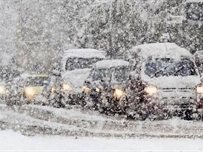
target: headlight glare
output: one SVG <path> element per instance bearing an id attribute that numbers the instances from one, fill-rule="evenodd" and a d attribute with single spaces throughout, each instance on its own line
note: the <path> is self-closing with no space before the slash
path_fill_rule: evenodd
<path id="1" fill-rule="evenodd" d="M 82 89 L 82 91 L 86 93 L 87 94 L 89 94 L 91 91 L 91 89 L 86 86 L 83 86 Z"/>
<path id="2" fill-rule="evenodd" d="M 4 86 L 0 86 L 0 94 L 4 94 L 5 92 L 5 87 Z"/>
<path id="3" fill-rule="evenodd" d="M 114 97 L 119 98 L 121 98 L 125 93 L 123 90 L 119 89 L 115 89 L 114 93 Z"/>
<path id="4" fill-rule="evenodd" d="M 51 90 L 52 93 L 55 93 L 56 92 L 56 88 L 54 86 Z"/>
<path id="5" fill-rule="evenodd" d="M 67 84 L 63 84 L 62 87 L 65 91 L 71 91 L 72 90 L 71 86 Z"/>
<path id="6" fill-rule="evenodd" d="M 158 90 L 157 87 L 153 86 L 148 86 L 145 88 L 145 92 L 149 94 L 149 95 L 153 95 L 157 93 Z"/>
<path id="7" fill-rule="evenodd" d="M 203 94 L 203 86 L 197 86 L 196 90 L 198 94 Z"/>
<path id="8" fill-rule="evenodd" d="M 102 90 L 100 88 L 96 88 L 96 92 L 100 92 Z"/>
<path id="9" fill-rule="evenodd" d="M 25 92 L 27 96 L 31 96 L 35 95 L 35 93 L 34 89 L 30 88 L 26 88 L 25 91 Z"/>

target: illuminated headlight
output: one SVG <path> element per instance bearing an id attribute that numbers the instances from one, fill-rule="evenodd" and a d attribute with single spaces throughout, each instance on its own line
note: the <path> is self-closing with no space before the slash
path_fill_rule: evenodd
<path id="1" fill-rule="evenodd" d="M 62 87 L 65 91 L 71 91 L 72 90 L 71 86 L 67 84 L 63 84 Z"/>
<path id="2" fill-rule="evenodd" d="M 102 90 L 100 88 L 96 88 L 96 92 L 100 92 Z"/>
<path id="3" fill-rule="evenodd" d="M 83 86 L 82 89 L 82 91 L 86 93 L 87 94 L 89 94 L 91 91 L 91 89 L 86 86 Z"/>
<path id="4" fill-rule="evenodd" d="M 115 89 L 114 93 L 114 97 L 119 98 L 121 98 L 124 94 L 125 96 L 125 92 L 123 90 L 119 89 Z"/>
<path id="5" fill-rule="evenodd" d="M 36 91 L 32 88 L 26 88 L 25 90 L 25 94 L 30 97 L 35 95 L 36 93 Z"/>
<path id="6" fill-rule="evenodd" d="M 157 87 L 153 86 L 149 86 L 145 88 L 145 92 L 149 94 L 149 95 L 153 95 L 157 93 L 158 90 Z"/>
<path id="7" fill-rule="evenodd" d="M 54 86 L 51 90 L 52 93 L 55 93 L 56 92 L 56 88 Z"/>
<path id="8" fill-rule="evenodd" d="M 197 86 L 196 90 L 198 94 L 203 94 L 203 86 Z"/>
<path id="9" fill-rule="evenodd" d="M 4 86 L 0 86 L 0 94 L 5 94 L 5 87 Z"/>

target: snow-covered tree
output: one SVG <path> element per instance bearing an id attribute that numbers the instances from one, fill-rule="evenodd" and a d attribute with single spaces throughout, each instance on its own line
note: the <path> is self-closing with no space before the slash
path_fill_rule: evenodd
<path id="1" fill-rule="evenodd" d="M 83 36 L 85 40 L 83 45 L 93 47 L 99 49 L 107 50 L 109 56 L 114 58 L 118 58 L 123 52 L 136 45 L 141 44 L 155 42 L 161 42 L 162 35 L 167 33 L 169 37 L 168 41 L 176 43 L 179 45 L 188 49 L 192 52 L 202 49 L 197 47 L 202 41 L 201 34 L 202 36 L 202 26 L 192 25 L 185 20 L 185 15 L 186 9 L 185 0 L 149 0 L 142 1 L 136 0 L 112 0 L 110 1 L 103 1 L 99 3 L 95 3 L 94 7 L 92 9 L 86 25 L 86 34 Z M 170 22 L 170 18 L 172 18 L 172 22 Z M 173 21 L 175 17 L 177 21 Z"/>
<path id="2" fill-rule="evenodd" d="M 26 70 L 31 71 L 46 72 L 51 69 L 51 67 L 55 61 L 64 49 L 68 49 L 71 47 L 77 47 L 77 41 L 80 41 L 82 33 L 82 29 L 83 25 L 82 20 L 86 15 L 91 1 L 83 0 L 64 0 L 60 1 L 52 0 L 47 1 L 35 0 L 20 0 L 20 10 L 18 13 L 19 22 L 17 36 L 18 34 L 18 41 L 17 45 L 18 51 L 18 65 L 22 67 Z"/>

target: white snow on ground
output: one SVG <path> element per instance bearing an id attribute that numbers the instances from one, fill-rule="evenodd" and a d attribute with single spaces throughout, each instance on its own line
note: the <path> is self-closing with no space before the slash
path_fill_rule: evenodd
<path id="1" fill-rule="evenodd" d="M 78 109 L 58 109 L 47 107 L 33 106 L 29 106 L 17 107 L 12 110 L 2 105 L 0 107 L 0 128 L 4 130 L 11 129 L 22 132 L 24 134 L 32 135 L 41 134 L 49 134 L 69 136 L 92 136 L 96 137 L 100 136 L 107 137 L 156 137 L 163 138 L 161 137 L 184 138 L 199 138 L 203 139 L 203 126 L 201 121 L 187 121 L 176 118 L 168 120 L 156 121 L 129 121 L 123 118 L 117 117 L 109 117 L 102 115 L 95 111 L 82 110 Z"/>
<path id="2" fill-rule="evenodd" d="M 15 151 L 42 151 L 46 150 L 53 151 L 75 151 L 73 152 L 82 151 L 147 151 L 177 151 L 175 152 L 183 151 L 203 151 L 203 140 L 199 139 L 173 139 L 165 138 L 161 139 L 155 138 L 141 138 L 143 139 L 135 138 L 131 139 L 117 138 L 105 138 L 83 137 L 71 137 L 49 136 L 38 136 L 30 137 L 24 136 L 19 133 L 8 130 L 9 131 L 0 131 L 0 140 L 1 142 L 0 147 L 0 151 L 6 151 L 4 150 Z"/>
<path id="3" fill-rule="evenodd" d="M 32 105 L 9 107 L 0 103 L 0 151 L 10 150 L 11 151 L 46 151 L 44 150 L 53 151 L 111 151 L 170 151 L 203 151 L 203 122 L 181 120 L 178 118 L 160 121 L 129 121 L 120 117 L 112 117 L 99 114 L 97 111 L 93 111 L 83 110 L 78 107 L 74 107 L 66 109 L 55 109 L 55 108 Z"/>
<path id="4" fill-rule="evenodd" d="M 25 106 L 13 108 L 13 110 L 5 106 L 1 105 L 0 108 L 0 129 L 6 130 L 10 129 L 21 132 L 26 135 L 35 135 L 39 134 L 44 135 L 44 134 L 53 135 L 73 136 L 96 137 L 101 137 L 99 136 L 108 137 L 143 137 L 172 138 L 199 138 L 203 139 L 203 122 L 199 121 L 189 121 L 181 120 L 178 118 L 174 118 L 169 120 L 155 121 L 129 121 L 123 118 L 119 117 L 113 117 L 102 115 L 95 111 L 82 110 L 78 109 L 57 109 L 48 107 L 34 106 Z"/>

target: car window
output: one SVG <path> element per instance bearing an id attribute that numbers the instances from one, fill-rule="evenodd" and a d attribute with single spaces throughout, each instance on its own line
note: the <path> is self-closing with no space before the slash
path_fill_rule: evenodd
<path id="1" fill-rule="evenodd" d="M 115 67 L 117 68 L 101 69 L 94 69 L 92 70 L 90 75 L 91 75 L 93 81 L 108 79 L 112 78 L 116 81 L 121 82 L 127 78 L 128 72 L 128 67 Z"/>
<path id="2" fill-rule="evenodd" d="M 127 79 L 128 71 L 128 67 L 118 67 L 120 68 L 115 68 L 115 71 L 112 73 L 115 80 L 119 82 L 121 82 Z"/>
<path id="3" fill-rule="evenodd" d="M 91 76 L 93 81 L 102 80 L 110 77 L 110 69 L 93 69 L 91 73 Z"/>
<path id="4" fill-rule="evenodd" d="M 177 61 L 173 59 L 167 58 L 158 58 L 154 59 L 149 59 L 145 64 L 145 74 L 152 78 L 154 77 L 169 76 L 181 76 L 185 77 L 186 76 L 197 75 L 197 73 L 195 69 L 194 63 L 190 60 L 186 58 L 181 60 Z"/>
<path id="5" fill-rule="evenodd" d="M 95 62 L 102 60 L 99 58 L 78 58 L 72 57 L 74 58 L 68 58 L 66 62 L 66 67 L 64 68 L 68 71 L 74 70 L 76 69 L 80 69 L 91 68 L 94 63 L 97 63 Z"/>

